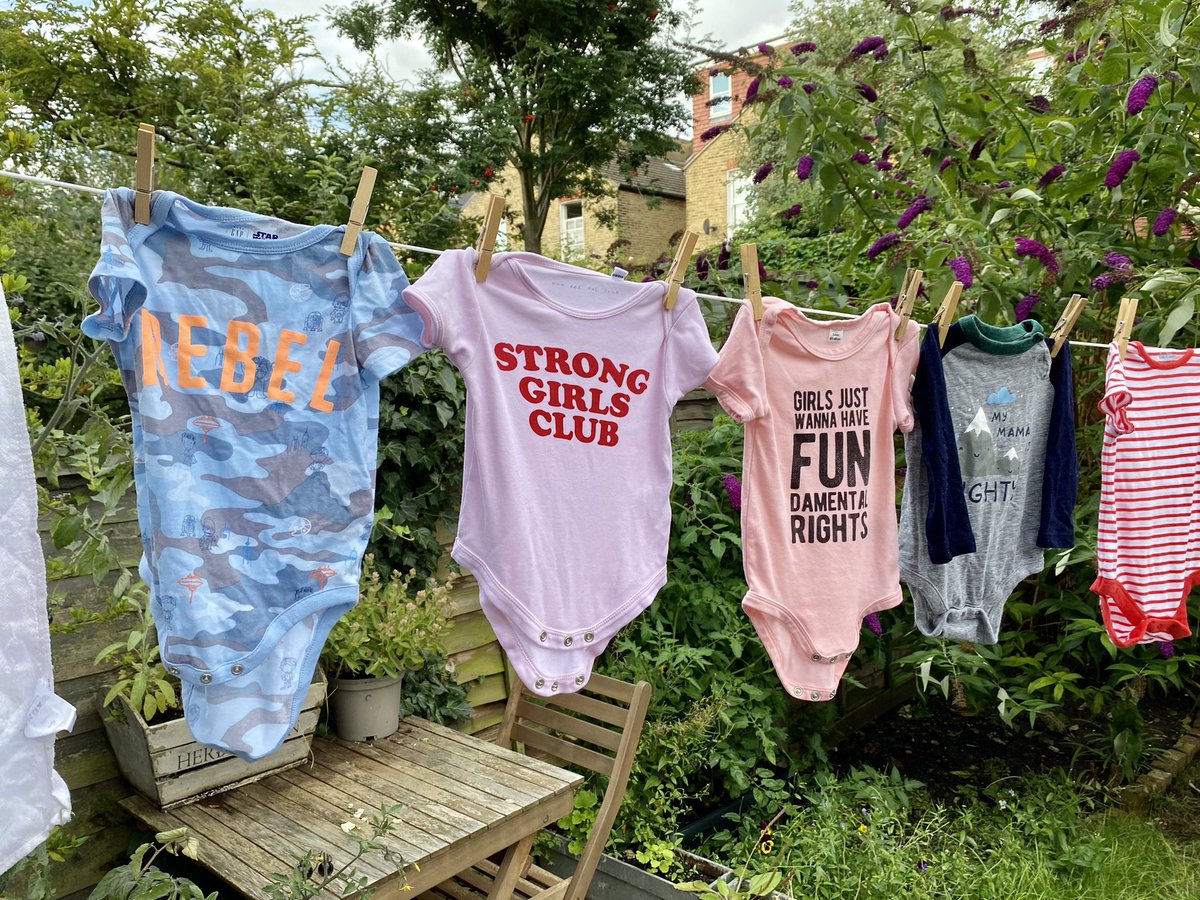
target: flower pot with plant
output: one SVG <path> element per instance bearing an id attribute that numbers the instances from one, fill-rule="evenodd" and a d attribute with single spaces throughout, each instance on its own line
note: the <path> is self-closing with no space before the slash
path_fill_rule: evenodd
<path id="1" fill-rule="evenodd" d="M 399 727 L 403 675 L 423 669 L 429 656 L 444 654 L 442 641 L 449 624 L 449 585 L 430 579 L 419 579 L 414 569 L 404 573 L 393 571 L 386 576 L 377 568 L 373 554 L 364 559 L 358 604 L 342 617 L 330 632 L 320 659 L 331 681 L 330 706 L 334 730 L 342 739 L 359 741 L 387 737 Z"/>
<path id="2" fill-rule="evenodd" d="M 96 663 L 108 662 L 116 668 L 116 681 L 102 690 L 99 701 L 105 709 L 104 726 L 123 777 L 143 795 L 164 808 L 234 787 L 305 761 L 326 691 L 325 679 L 319 672 L 307 693 L 298 722 L 278 750 L 251 763 L 195 741 L 180 711 L 178 680 L 168 674 L 161 661 L 150 603 L 132 595 L 123 601 L 123 610 L 135 618 L 130 634 L 100 651 Z"/>

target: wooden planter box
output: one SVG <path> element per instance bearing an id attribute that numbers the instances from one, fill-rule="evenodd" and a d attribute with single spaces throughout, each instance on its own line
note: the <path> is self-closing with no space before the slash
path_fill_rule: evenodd
<path id="1" fill-rule="evenodd" d="M 318 676 L 309 687 L 301 713 L 294 728 L 276 751 L 261 759 L 251 762 L 196 742 L 183 718 L 150 725 L 120 696 L 113 702 L 113 714 L 104 716 L 104 726 L 122 775 L 138 792 L 164 809 L 261 779 L 272 773 L 297 766 L 308 758 L 311 740 L 327 690 L 324 674 L 318 670 Z"/>

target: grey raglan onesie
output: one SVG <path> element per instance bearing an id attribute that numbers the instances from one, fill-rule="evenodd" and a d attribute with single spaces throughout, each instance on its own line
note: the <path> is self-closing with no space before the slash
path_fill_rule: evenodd
<path id="1" fill-rule="evenodd" d="M 917 626 L 924 635 L 990 644 L 997 642 L 1005 601 L 1019 582 L 1044 566 L 1043 548 L 1074 545 L 1073 512 L 1078 478 L 1069 345 L 1052 360 L 1041 325 L 1031 319 L 1011 327 L 996 327 L 968 315 L 951 327 L 941 347 L 934 327 L 926 335 L 913 391 L 916 425 L 906 437 L 907 470 L 900 525 L 900 571 L 913 597 Z"/>

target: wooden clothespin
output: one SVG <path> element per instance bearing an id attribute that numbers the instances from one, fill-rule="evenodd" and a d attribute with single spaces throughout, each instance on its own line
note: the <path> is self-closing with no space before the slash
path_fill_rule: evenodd
<path id="1" fill-rule="evenodd" d="M 153 189 L 154 158 L 155 152 L 155 127 L 144 123 L 138 125 L 136 152 L 134 217 L 137 224 L 149 224 L 151 220 L 151 205 Z"/>
<path id="2" fill-rule="evenodd" d="M 505 200 L 497 194 L 490 194 L 483 225 L 477 247 L 479 254 L 475 271 L 476 282 L 481 283 L 486 282 L 494 252 L 500 224 L 505 208 Z"/>
<path id="3" fill-rule="evenodd" d="M 664 302 L 664 308 L 670 310 L 674 307 L 683 277 L 690 265 L 699 235 L 693 232 L 685 232 L 682 238 L 676 255 L 668 273 L 668 286 Z M 757 265 L 754 271 L 757 275 Z"/>
<path id="4" fill-rule="evenodd" d="M 1052 344 L 1050 358 L 1055 358 L 1069 335 L 1087 302 L 1084 296 L 1077 294 L 1073 294 L 1067 304 L 1050 337 Z"/>
<path id="5" fill-rule="evenodd" d="M 1129 337 L 1131 333 L 1138 304 L 1138 299 L 1130 297 L 1126 297 L 1121 300 L 1118 319 L 1114 334 L 1114 340 L 1117 345 L 1118 355 L 1121 360 L 1125 359 Z"/>
<path id="6" fill-rule="evenodd" d="M 948 290 L 936 314 L 932 324 L 938 328 L 939 346 L 943 346 L 949 329 L 955 320 L 957 307 L 964 285 L 956 279 Z"/>
<path id="7" fill-rule="evenodd" d="M 355 196 L 352 202 L 347 226 L 340 247 L 340 253 L 345 256 L 353 255 L 367 214 L 377 175 L 377 169 L 369 166 L 364 166 L 356 192 Z"/>
<path id="8" fill-rule="evenodd" d="M 923 279 L 923 270 L 907 269 L 896 310 L 900 316 L 900 322 L 897 328 L 895 336 L 897 341 L 903 340 L 911 313 Z"/>
<path id="9" fill-rule="evenodd" d="M 746 299 L 750 302 L 755 321 L 761 321 L 763 314 L 763 303 L 758 261 L 757 247 L 756 243 L 742 243 L 741 248 L 741 254 L 744 284 L 746 291 Z"/>

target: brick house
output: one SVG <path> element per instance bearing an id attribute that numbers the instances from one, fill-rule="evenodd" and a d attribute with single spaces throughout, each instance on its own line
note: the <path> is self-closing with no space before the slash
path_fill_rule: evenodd
<path id="1" fill-rule="evenodd" d="M 649 160 L 635 173 L 620 172 L 615 162 L 605 165 L 600 171 L 611 187 L 609 195 L 600 199 L 560 198 L 551 202 L 542 238 L 542 248 L 545 255 L 585 264 L 612 258 L 623 263 L 642 264 L 669 253 L 672 238 L 685 229 L 686 200 L 683 164 L 687 155 L 687 143 L 681 140 L 679 152 Z M 503 249 L 520 249 L 517 227 L 522 219 L 519 179 L 515 169 L 508 167 L 490 190 L 507 198 L 506 216 L 499 245 Z M 463 206 L 463 216 L 482 217 L 487 193 L 479 192 L 472 195 Z"/>

